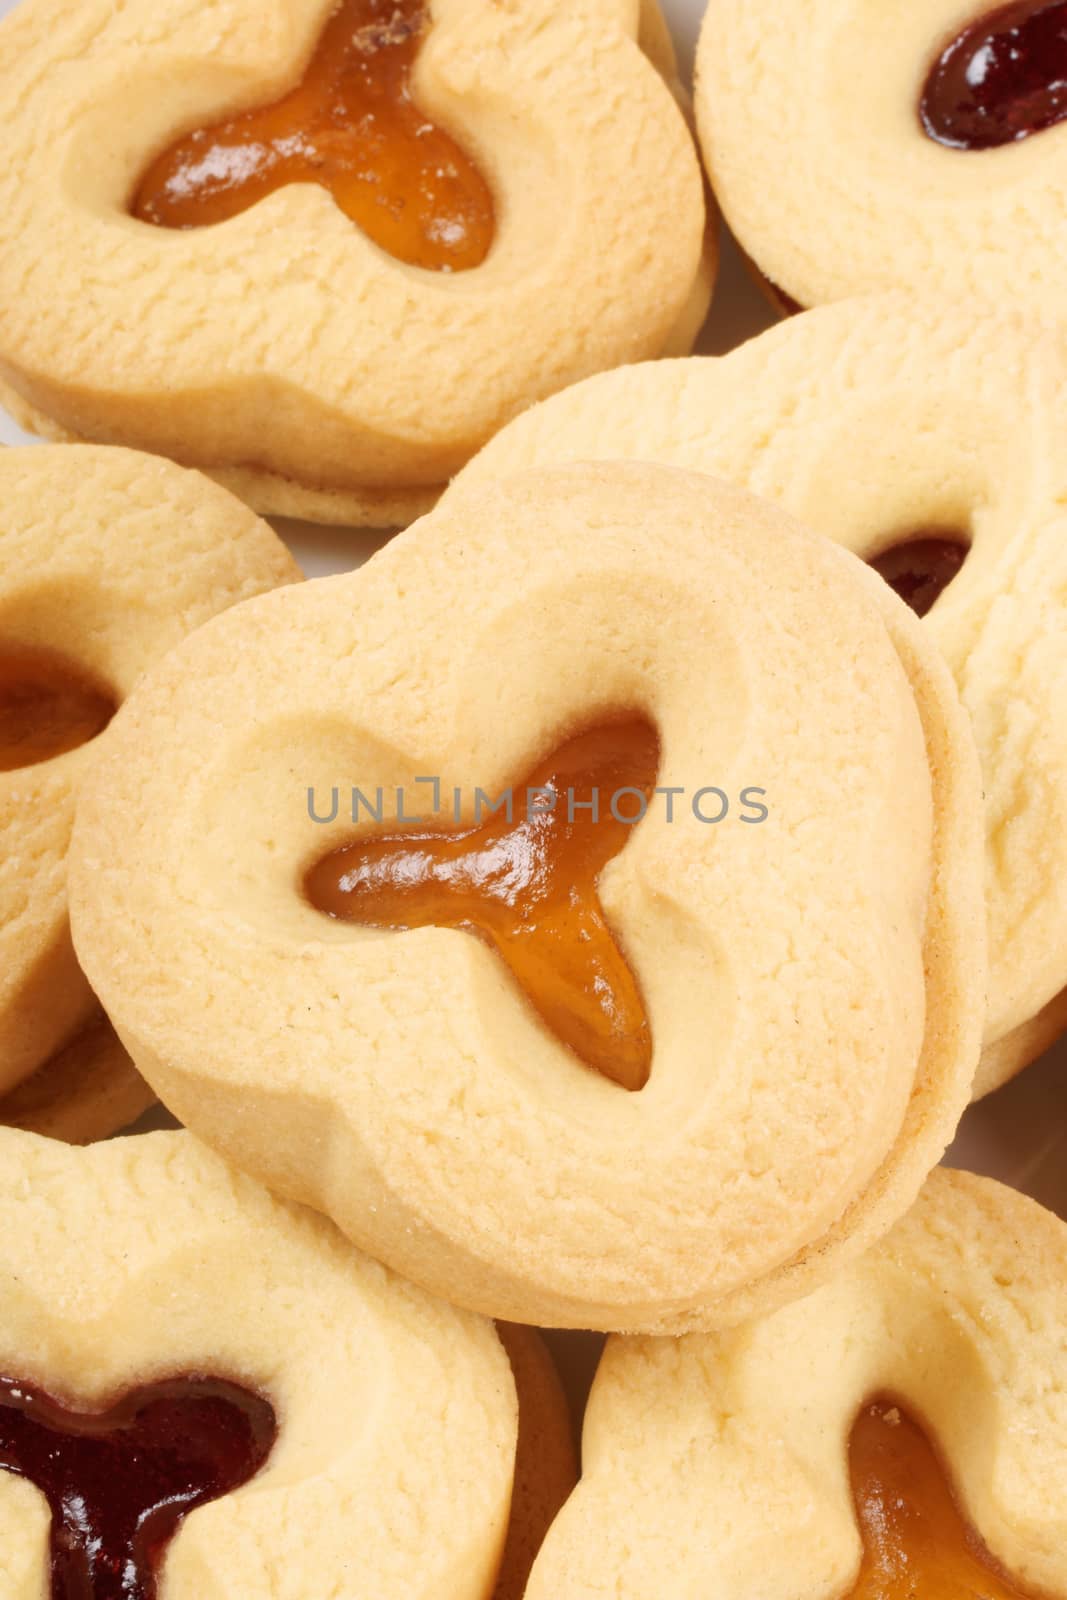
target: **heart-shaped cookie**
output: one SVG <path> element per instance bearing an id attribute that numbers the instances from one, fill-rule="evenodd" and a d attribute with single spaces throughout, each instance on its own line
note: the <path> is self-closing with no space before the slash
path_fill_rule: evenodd
<path id="1" fill-rule="evenodd" d="M 653 0 L 434 0 L 422 7 L 382 0 L 233 0 L 133 0 L 117 12 L 110 0 L 27 0 L 0 27 L 0 98 L 10 108 L 0 189 L 1 382 L 14 415 L 45 434 L 135 445 L 210 471 L 263 510 L 374 525 L 411 520 L 493 431 L 533 400 L 601 368 L 689 347 L 706 309 L 714 273 L 700 168 Z M 235 193 L 254 203 L 221 219 Z M 36 266 L 48 257 L 47 293 Z"/>
<path id="2" fill-rule="evenodd" d="M 360 1255 L 324 1220 L 280 1202 L 230 1170 L 185 1132 L 143 1135 L 77 1149 L 0 1128 L 0 1584 L 6 1597 L 51 1593 L 55 1600 L 154 1600 L 157 1592 L 176 1600 L 237 1593 L 245 1600 L 306 1600 L 310 1594 L 370 1593 L 383 1600 L 520 1600 L 532 1555 L 574 1475 L 569 1417 L 545 1350 L 529 1329 L 502 1329 L 434 1300 Z"/>
<path id="3" fill-rule="evenodd" d="M 1067 1225 L 1034 1202 L 989 1180 L 939 1169 L 913 1208 L 883 1242 L 807 1299 L 729 1334 L 669 1340 L 610 1340 L 596 1377 L 584 1425 L 582 1481 L 550 1532 L 531 1579 L 526 1600 L 600 1600 L 683 1600 L 711 1594 L 730 1600 L 832 1595 L 867 1600 L 917 1595 L 1006 1600 L 1067 1593 L 1067 1395 L 1064 1388 L 1063 1326 L 1067 1312 Z"/>
<path id="4" fill-rule="evenodd" d="M 367 1250 L 454 1300 L 516 1321 L 659 1329 L 718 1325 L 808 1289 L 902 1213 L 951 1137 L 976 1067 L 985 986 L 980 795 L 973 745 L 949 673 L 925 629 L 863 564 L 753 497 L 695 474 L 633 464 L 567 468 L 457 493 L 358 572 L 255 601 L 201 629 L 121 711 L 78 815 L 72 867 L 72 913 L 79 954 L 140 1067 L 175 1115 L 274 1188 L 327 1210 Z M 652 1039 L 649 1081 L 636 1093 L 583 1061 L 484 938 L 395 908 L 383 926 L 339 921 L 307 897 L 307 873 L 342 848 L 373 854 L 408 830 L 411 875 L 426 879 L 426 831 L 474 827 L 480 795 L 523 803 L 528 779 L 582 734 L 615 737 L 636 717 L 655 728 L 660 754 L 648 809 L 624 761 L 606 795 L 558 782 L 556 807 L 634 823 L 595 881 L 595 898 L 639 988 Z M 483 851 L 481 897 L 521 861 Z M 526 885 L 512 910 L 536 924 L 544 906 Z M 588 927 L 577 875 L 571 932 Z"/>

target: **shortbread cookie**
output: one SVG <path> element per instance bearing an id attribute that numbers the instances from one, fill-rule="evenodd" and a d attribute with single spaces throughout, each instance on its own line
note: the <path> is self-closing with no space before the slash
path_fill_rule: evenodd
<path id="1" fill-rule="evenodd" d="M 139 1067 L 175 1115 L 273 1188 L 325 1210 L 369 1252 L 461 1304 L 526 1323 L 665 1330 L 722 1323 L 808 1289 L 902 1214 L 952 1135 L 976 1066 L 985 984 L 980 795 L 972 741 L 947 668 L 910 612 L 853 558 L 741 491 L 659 466 L 569 468 L 457 493 L 358 572 L 251 602 L 188 641 L 125 707 L 78 811 L 71 896 L 78 953 Z"/>
<path id="2" fill-rule="evenodd" d="M 607 366 L 689 348 L 707 306 L 715 261 L 706 247 L 702 178 L 664 28 L 648 0 L 297 0 L 133 0 L 25 0 L 0 30 L 0 94 L 6 113 L 0 263 L 0 376 L 18 420 L 47 434 L 139 446 L 209 471 L 261 509 L 337 522 L 401 523 L 425 509 L 450 475 L 503 423 L 532 401 Z M 36 264 L 50 260 L 46 294 Z"/>
<path id="3" fill-rule="evenodd" d="M 391 1600 L 490 1600 L 507 1531 L 516 1458 L 517 1404 L 508 1359 L 490 1323 L 434 1300 L 356 1252 L 324 1219 L 286 1205 L 228 1169 L 188 1134 L 153 1134 L 78 1150 L 0 1129 L 0 1268 L 5 1284 L 0 1317 L 0 1584 L 6 1597 L 42 1594 L 46 1571 L 89 1576 L 71 1593 L 95 1592 L 92 1577 L 121 1566 L 124 1598 L 143 1600 L 162 1567 L 161 1591 L 173 1600 L 228 1594 L 247 1600 L 307 1600 L 311 1594 L 361 1594 Z M 542 1428 L 551 1437 L 558 1405 L 539 1378 L 526 1392 L 549 1406 Z M 64 1487 L 72 1513 L 64 1518 L 57 1504 Z M 56 1510 L 50 1538 L 48 1501 Z"/>
<path id="4" fill-rule="evenodd" d="M 735 236 L 774 289 L 801 308 L 895 286 L 941 290 L 956 300 L 972 295 L 1067 320 L 1067 288 L 1062 267 L 1067 241 L 1062 166 L 1067 131 L 1054 125 L 1066 115 L 1064 27 L 1067 11 L 1060 0 L 985 5 L 954 0 L 904 0 L 888 8 L 876 0 L 814 0 L 803 6 L 782 7 L 777 0 L 710 0 L 697 54 L 696 110 L 702 150 L 715 193 Z"/>
<path id="5" fill-rule="evenodd" d="M 987 1600 L 1067 1593 L 1067 1389 L 1063 1331 L 1067 1318 L 1067 1226 L 1036 1203 L 989 1180 L 941 1170 L 933 1174 L 913 1210 L 879 1246 L 806 1300 L 727 1335 L 609 1341 L 585 1417 L 582 1482 L 551 1531 L 533 1572 L 526 1600 L 685 1600 L 712 1594 L 724 1600 L 981 1595 Z"/>
<path id="6" fill-rule="evenodd" d="M 29 1077 L 0 1098 L 0 1123 L 75 1144 L 88 1144 L 130 1126 L 156 1099 L 132 1062 L 100 1008 L 63 1045 Z"/>
<path id="7" fill-rule="evenodd" d="M 134 1119 L 152 1098 L 104 1020 L 71 946 L 66 897 L 66 857 L 77 792 L 87 767 L 106 738 L 111 715 L 144 670 L 199 624 L 226 606 L 300 576 L 279 539 L 238 501 L 202 477 L 155 458 L 101 447 L 0 450 L 0 1120 L 79 1141 L 107 1134 Z"/>
<path id="8" fill-rule="evenodd" d="M 762 493 L 875 564 L 920 607 L 934 602 L 926 624 L 949 661 L 977 736 L 985 787 L 991 986 L 978 1093 L 993 1089 L 1048 1046 L 1067 1021 L 1067 734 L 1061 713 L 1067 691 L 1067 642 L 1062 597 L 1067 591 L 1067 468 L 1061 444 L 1067 430 L 1067 359 L 1039 326 L 1010 316 L 980 318 L 968 309 L 896 293 L 804 315 L 724 358 L 642 365 L 581 384 L 515 421 L 470 465 L 461 483 L 570 460 L 645 458 L 725 476 Z M 938 599 L 938 584 L 955 571 L 964 563 Z"/>

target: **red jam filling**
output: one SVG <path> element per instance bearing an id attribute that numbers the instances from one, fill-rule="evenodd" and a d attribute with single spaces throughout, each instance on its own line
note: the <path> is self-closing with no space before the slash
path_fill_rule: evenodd
<path id="1" fill-rule="evenodd" d="M 853 1493 L 864 1552 L 859 1578 L 850 1600 L 1022 1600 L 1021 1591 L 1013 1587 L 962 1514 L 940 1458 L 920 1427 L 889 1401 L 881 1401 L 866 1408 L 856 1422 L 850 1445 L 850 1470 Z"/>
<path id="2" fill-rule="evenodd" d="M 936 142 L 960 150 L 981 150 L 1007 145 L 1052 127 L 1067 117 L 1067 0 L 1019 0 L 982 14 L 947 45 L 935 62 L 926 81 L 920 103 L 920 118 L 926 134 Z"/>
<path id="3" fill-rule="evenodd" d="M 307 872 L 304 891 L 317 910 L 368 927 L 402 930 L 432 925 L 469 931 L 481 937 L 498 953 L 543 1021 L 584 1062 L 627 1089 L 642 1089 L 649 1077 L 652 1050 L 650 1029 L 637 981 L 606 919 L 597 894 L 598 875 L 629 839 L 634 823 L 616 817 L 633 818 L 654 793 L 660 746 L 655 729 L 642 718 L 600 725 L 566 741 L 519 786 L 513 787 L 512 819 L 503 811 L 470 828 L 413 830 L 363 838 L 328 854 Z M 555 795 L 551 809 L 542 797 Z"/>
<path id="4" fill-rule="evenodd" d="M 960 571 L 968 553 L 968 545 L 957 538 L 932 534 L 911 537 L 896 544 L 869 563 L 918 616 L 924 616 Z"/>
<path id="5" fill-rule="evenodd" d="M 169 228 L 192 228 L 229 220 L 283 185 L 313 182 L 329 190 L 340 209 L 363 229 L 376 244 L 400 260 L 429 270 L 456 271 L 477 267 L 487 256 L 494 234 L 494 205 L 485 179 L 456 142 L 422 113 L 412 96 L 411 75 L 429 22 L 424 0 L 342 0 L 325 28 L 302 82 L 280 100 L 190 133 L 161 154 L 144 173 L 130 208 L 139 220 Z"/>
<path id="6" fill-rule="evenodd" d="M 0 771 L 10 771 L 44 762 L 86 743 L 105 728 L 116 708 L 114 699 L 75 665 L 56 652 L 37 647 L 0 643 Z"/>
<path id="7" fill-rule="evenodd" d="M 76 1412 L 18 1380 L 0 1379 L 0 1468 L 29 1480 L 44 1494 L 51 1512 L 51 1600 L 155 1600 L 159 1570 L 167 1547 L 183 1518 L 193 1509 L 235 1490 L 258 1473 L 271 1451 L 277 1434 L 274 1411 L 265 1399 L 224 1380 L 191 1377 L 165 1381 L 129 1393 L 103 1412 Z"/>

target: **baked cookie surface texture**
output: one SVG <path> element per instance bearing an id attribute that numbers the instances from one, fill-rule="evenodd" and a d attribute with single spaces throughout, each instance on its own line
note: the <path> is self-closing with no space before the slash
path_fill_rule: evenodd
<path id="1" fill-rule="evenodd" d="M 688 348 L 706 308 L 715 263 L 706 243 L 702 176 L 660 18 L 636 0 L 431 0 L 270 0 L 137 0 L 118 9 L 107 0 L 26 0 L 0 28 L 0 97 L 10 109 L 0 194 L 4 247 L 0 254 L 0 380 L 15 417 L 38 432 L 146 448 L 211 472 L 262 511 L 381 525 L 411 520 L 495 429 L 532 401 L 606 366 Z M 36 263 L 49 257 L 47 294 Z"/>
<path id="2" fill-rule="evenodd" d="M 979 746 L 986 803 L 990 995 L 977 1093 L 994 1089 L 1045 1049 L 1067 1026 L 1067 745 L 1061 709 L 1067 690 L 1067 521 L 1067 475 L 1061 443 L 1067 423 L 1067 361 L 1045 327 L 1014 315 L 988 316 L 935 299 L 894 293 L 807 312 L 724 357 L 641 365 L 591 380 L 537 407 L 504 430 L 459 477 L 460 484 L 575 460 L 642 458 L 725 476 L 776 502 L 874 565 L 918 610 L 953 671 Z"/>
<path id="3" fill-rule="evenodd" d="M 1067 1225 L 1032 1201 L 989 1180 L 939 1169 L 905 1219 L 870 1253 L 804 1301 L 724 1335 L 669 1340 L 610 1340 L 594 1384 L 583 1437 L 584 1478 L 550 1532 L 527 1589 L 528 1600 L 685 1600 L 711 1593 L 733 1600 L 758 1594 L 770 1600 L 871 1600 L 915 1594 L 1009 1600 L 1067 1594 L 1067 1401 L 1063 1331 L 1067 1308 Z"/>
<path id="4" fill-rule="evenodd" d="M 0 450 L 0 1120 L 79 1142 L 104 1135 L 134 1119 L 152 1099 L 107 1024 L 72 951 L 66 896 L 66 859 L 76 799 L 84 774 L 109 737 L 110 717 L 144 671 L 201 622 L 234 603 L 301 576 L 273 531 L 225 491 L 198 474 L 138 453 L 101 446 Z"/>
<path id="5" fill-rule="evenodd" d="M 804 1290 L 897 1220 L 952 1136 L 976 1067 L 985 985 L 980 789 L 973 743 L 950 676 L 926 630 L 872 572 L 756 498 L 697 474 L 633 464 L 562 468 L 458 492 L 359 571 L 253 601 L 202 629 L 124 707 L 77 816 L 71 886 L 77 951 L 138 1065 L 169 1108 L 213 1146 L 280 1192 L 327 1210 L 357 1244 L 460 1304 L 520 1322 L 660 1330 L 719 1324 Z"/>
<path id="6" fill-rule="evenodd" d="M 47 1579 L 87 1584 L 51 1592 L 154 1596 L 185 1600 L 238 1594 L 251 1600 L 306 1600 L 311 1593 L 378 1595 L 384 1600 L 490 1600 L 507 1529 L 516 1451 L 517 1401 L 508 1359 L 490 1323 L 442 1304 L 359 1254 L 324 1219 L 276 1200 L 183 1133 L 142 1135 L 79 1150 L 4 1129 L 0 1133 L 0 1272 L 5 1280 L 0 1325 L 0 1584 L 6 1597 L 43 1596 Z M 169 1504 L 166 1475 L 181 1467 Z M 132 1527 L 138 1497 L 145 1532 Z M 125 1586 L 109 1587 L 114 1562 Z"/>
<path id="7" fill-rule="evenodd" d="M 897 286 L 1022 308 L 1062 325 L 1067 314 L 1067 288 L 1061 267 L 1067 240 L 1067 210 L 1062 175 L 1067 139 L 1063 82 L 1067 69 L 1063 7 L 1058 0 L 986 5 L 955 0 L 906 0 L 889 10 L 875 0 L 816 0 L 802 7 L 782 7 L 773 0 L 710 0 L 697 53 L 695 101 L 704 163 L 731 230 L 773 288 L 801 308 Z"/>

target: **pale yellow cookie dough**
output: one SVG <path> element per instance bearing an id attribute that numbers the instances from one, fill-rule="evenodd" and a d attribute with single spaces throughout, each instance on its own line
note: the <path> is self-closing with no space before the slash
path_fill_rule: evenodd
<path id="1" fill-rule="evenodd" d="M 0 1370 L 85 1410 L 164 1377 L 219 1377 L 264 1394 L 276 1412 L 279 1436 L 261 1472 L 242 1488 L 190 1513 L 165 1555 L 161 1593 L 169 1600 L 239 1595 L 242 1600 L 305 1600 L 318 1595 L 372 1595 L 378 1600 L 489 1600 L 508 1524 L 516 1445 L 517 1403 L 508 1359 L 490 1324 L 435 1300 L 359 1254 L 323 1219 L 275 1200 L 255 1183 L 232 1172 L 187 1133 L 157 1133 L 76 1150 L 9 1130 L 0 1131 Z M 0 1470 L 0 1589 L 7 1600 L 36 1600 L 43 1592 L 49 1524 L 46 1504 L 35 1487 Z"/>
<path id="2" fill-rule="evenodd" d="M 951 149 L 926 136 L 919 116 L 920 99 L 933 62 L 966 25 L 997 6 L 969 0 L 823 0 L 783 7 L 778 0 L 709 0 L 697 55 L 695 99 L 701 146 L 712 185 L 733 234 L 772 284 L 804 308 L 894 286 L 943 291 L 958 301 L 979 295 L 995 305 L 1015 305 L 1060 322 L 1067 320 L 1067 200 L 1062 179 L 1067 127 L 1054 127 L 1016 143 L 981 151 Z"/>
<path id="3" fill-rule="evenodd" d="M 200 623 L 235 602 L 300 577 L 298 570 L 272 530 L 216 485 L 165 460 L 101 446 L 0 450 L 0 644 L 56 650 L 122 699 L 146 668 Z M 143 1110 L 145 1093 L 112 1035 L 83 1046 L 82 1031 L 97 1018 L 99 1008 L 72 950 L 66 900 L 66 856 L 79 784 L 109 735 L 107 729 L 94 740 L 58 757 L 0 774 L 0 1117 L 80 1140 L 115 1130 Z M 25 1089 L 9 1109 L 3 1096 L 21 1084 Z"/>
<path id="4" fill-rule="evenodd" d="M 950 1140 L 976 1068 L 985 986 L 980 793 L 973 744 L 948 671 L 920 624 L 861 563 L 749 494 L 660 466 L 568 468 L 458 492 L 359 571 L 252 601 L 188 640 L 123 708 L 78 813 L 72 860 L 72 904 L 78 953 L 139 1067 L 176 1116 L 272 1187 L 323 1209 L 371 1253 L 457 1302 L 517 1321 L 659 1331 L 720 1324 L 805 1291 L 897 1220 Z M 650 1083 L 629 1093 L 579 1062 L 540 1021 L 491 949 L 461 930 L 376 931 L 326 919 L 302 895 L 306 866 L 353 835 L 348 786 L 383 787 L 383 827 L 396 817 L 395 785 L 417 806 L 417 774 L 459 786 L 469 818 L 476 790 L 519 784 L 570 730 L 617 710 L 645 711 L 662 735 L 661 784 L 686 790 L 673 823 L 661 801 L 601 874 L 598 894 L 642 987 L 654 1042 Z M 698 823 L 691 801 L 703 786 L 766 788 L 767 825 Z M 308 789 L 326 803 L 333 784 L 347 797 L 330 825 L 309 820 Z"/>
<path id="5" fill-rule="evenodd" d="M 1 180 L 0 376 L 19 420 L 47 433 L 148 448 L 211 472 L 262 509 L 328 521 L 385 523 L 412 518 L 492 432 L 530 402 L 604 367 L 688 348 L 709 301 L 715 247 L 706 243 L 702 176 L 659 18 L 636 0 L 431 0 L 431 27 L 414 75 L 420 104 L 458 136 L 488 178 L 496 199 L 497 233 L 487 261 L 472 271 L 446 275 L 405 265 L 375 246 L 318 185 L 289 185 L 225 224 L 180 232 L 132 220 L 128 199 L 148 161 L 180 134 L 241 106 L 264 104 L 298 79 L 334 2 L 330 0 L 184 0 L 25 0 L 0 27 L 0 99 L 7 108 Z"/>
<path id="6" fill-rule="evenodd" d="M 872 1398 L 889 1393 L 928 1426 L 943 1453 L 968 1521 L 1017 1584 L 1034 1595 L 1067 1595 L 1067 1364 L 1062 1337 L 1067 1320 L 1067 1225 L 1032 1201 L 989 1180 L 942 1170 L 933 1174 L 915 1207 L 880 1245 L 807 1299 L 727 1335 L 609 1341 L 585 1417 L 582 1482 L 549 1533 L 527 1591 L 527 1600 L 677 1600 L 713 1595 L 724 1600 L 841 1600 L 856 1582 L 861 1552 L 846 1468 L 847 1443 L 856 1415 Z"/>
<path id="7" fill-rule="evenodd" d="M 937 300 L 892 293 L 805 314 L 724 357 L 640 365 L 581 384 L 528 413 L 502 432 L 459 477 L 461 484 L 573 459 L 646 458 L 728 477 L 774 500 L 866 559 L 913 532 L 953 530 L 972 542 L 966 564 L 925 621 L 951 666 L 977 736 L 985 787 L 991 986 L 978 1093 L 993 1089 L 1053 1042 L 1067 1018 L 1067 793 L 1067 510 L 1067 357 L 1041 326 L 1015 316 L 987 316 Z"/>
<path id="8" fill-rule="evenodd" d="M 27 1079 L 0 1097 L 0 1124 L 77 1144 L 87 1144 L 131 1125 L 154 1102 L 154 1095 L 133 1064 L 102 1012 L 95 1014 L 80 1029 Z"/>

